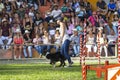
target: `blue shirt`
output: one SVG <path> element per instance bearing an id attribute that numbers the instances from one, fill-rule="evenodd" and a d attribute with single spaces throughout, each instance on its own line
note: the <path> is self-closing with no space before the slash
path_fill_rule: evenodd
<path id="1" fill-rule="evenodd" d="M 116 4 L 114 3 L 111 4 L 110 2 L 108 5 L 109 10 L 110 9 L 115 9 L 116 8 Z"/>

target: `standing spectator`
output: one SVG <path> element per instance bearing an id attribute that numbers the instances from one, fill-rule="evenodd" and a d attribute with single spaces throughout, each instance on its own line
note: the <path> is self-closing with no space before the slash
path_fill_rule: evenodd
<path id="1" fill-rule="evenodd" d="M 12 40 L 11 26 L 9 25 L 8 21 L 4 18 L 2 21 L 1 29 L 0 34 L 1 35 L 0 40 L 0 45 L 2 45 L 2 48 L 5 49 L 5 48 L 8 49 L 10 44 L 11 44 Z M 4 41 L 7 40 L 7 44 L 5 46 Z"/>
<path id="2" fill-rule="evenodd" d="M 94 12 L 91 14 L 93 15 L 88 18 L 88 22 L 90 22 L 92 24 L 93 28 L 93 32 L 97 31 L 96 30 L 96 27 L 99 27 L 98 18 L 98 14 L 97 16 L 96 12 Z"/>
<path id="3" fill-rule="evenodd" d="M 69 46 L 70 42 L 69 37 L 67 33 L 67 27 L 66 26 L 62 21 L 58 20 L 57 23 L 58 24 L 60 25 L 60 35 L 61 39 L 60 39 L 62 44 L 61 51 L 62 55 L 68 60 L 69 65 L 67 66 L 71 66 L 73 63 L 70 57 L 69 52 Z"/>
<path id="4" fill-rule="evenodd" d="M 27 30 L 25 30 L 25 33 L 23 37 L 24 37 L 24 42 L 25 44 L 23 50 L 25 58 L 27 58 L 28 56 L 29 53 L 29 55 L 30 58 L 32 58 L 32 44 L 31 46 L 32 40 L 30 34 L 31 33 Z M 28 50 L 28 54 L 27 54 L 27 50 Z"/>
<path id="5" fill-rule="evenodd" d="M 34 46 L 35 48 L 39 54 L 39 58 L 43 57 L 42 56 L 42 46 L 38 45 L 42 43 L 42 38 L 38 35 L 40 34 L 36 34 L 35 38 L 33 40 Z"/>
<path id="6" fill-rule="evenodd" d="M 13 38 L 14 50 L 14 59 L 16 59 L 17 55 L 18 55 L 20 60 L 22 52 L 24 41 L 23 37 L 20 30 L 21 29 L 17 29 L 15 34 Z M 16 51 L 20 50 L 19 51 L 19 52 Z M 18 53 L 19 53 L 20 54 L 18 54 Z"/>

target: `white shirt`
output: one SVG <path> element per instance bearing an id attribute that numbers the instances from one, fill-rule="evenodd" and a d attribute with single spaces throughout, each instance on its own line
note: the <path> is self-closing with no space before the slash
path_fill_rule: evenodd
<path id="1" fill-rule="evenodd" d="M 107 34 L 108 44 L 114 44 L 115 41 L 116 43 L 117 36 L 115 35 L 108 35 Z"/>
<path id="2" fill-rule="evenodd" d="M 65 26 L 65 28 L 64 32 L 65 30 L 62 42 L 62 45 L 67 38 L 69 41 L 69 35 L 67 34 L 67 30 Z M 59 30 L 60 32 L 60 37 L 63 37 L 61 36 L 62 32 L 62 30 L 61 26 Z"/>
<path id="3" fill-rule="evenodd" d="M 54 18 L 60 15 L 62 12 L 59 8 L 58 10 L 53 10 L 51 13 L 51 14 Z"/>

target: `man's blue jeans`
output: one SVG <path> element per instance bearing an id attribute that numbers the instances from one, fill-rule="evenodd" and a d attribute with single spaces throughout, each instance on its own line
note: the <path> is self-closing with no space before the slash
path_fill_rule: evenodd
<path id="1" fill-rule="evenodd" d="M 61 53 L 68 61 L 70 64 L 72 62 L 69 54 L 69 46 L 70 42 L 67 38 L 62 45 L 61 49 Z"/>

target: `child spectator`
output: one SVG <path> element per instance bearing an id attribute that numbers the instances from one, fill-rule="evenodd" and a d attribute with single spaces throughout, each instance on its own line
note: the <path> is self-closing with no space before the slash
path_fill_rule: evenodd
<path id="1" fill-rule="evenodd" d="M 43 57 L 42 56 L 42 48 L 39 44 L 43 43 L 42 42 L 42 40 L 40 36 L 38 35 L 40 34 L 36 34 L 35 38 L 33 40 L 34 46 L 37 51 L 39 54 L 39 58 Z"/>

